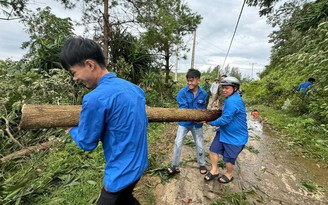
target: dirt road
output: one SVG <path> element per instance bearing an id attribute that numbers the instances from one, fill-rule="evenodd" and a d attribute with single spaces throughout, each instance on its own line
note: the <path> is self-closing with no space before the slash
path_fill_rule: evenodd
<path id="1" fill-rule="evenodd" d="M 297 156 L 290 152 L 282 136 L 268 125 L 264 123 L 263 130 L 260 122 L 249 119 L 248 122 L 250 138 L 246 149 L 243 150 L 238 159 L 234 176 L 235 180 L 231 183 L 227 184 L 221 184 L 215 180 L 208 182 L 204 181 L 203 176 L 199 172 L 198 165 L 196 161 L 195 151 L 190 134 L 186 139 L 188 145 L 184 145 L 181 158 L 181 173 L 173 177 L 168 183 L 157 185 L 155 189 L 156 197 L 156 204 L 162 205 L 197 204 L 260 204 L 328 204 L 328 171 L 327 166 L 321 165 L 313 161 Z M 213 127 L 205 125 L 204 130 L 204 135 L 207 151 L 214 135 Z M 210 166 L 208 154 L 206 163 Z"/>

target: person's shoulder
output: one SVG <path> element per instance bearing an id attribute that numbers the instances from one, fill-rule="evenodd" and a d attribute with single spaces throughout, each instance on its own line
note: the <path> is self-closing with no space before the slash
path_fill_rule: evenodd
<path id="1" fill-rule="evenodd" d="M 99 91 L 98 93 L 96 89 L 94 89 L 83 97 L 83 103 L 81 104 L 89 106 L 94 106 L 98 104 L 99 104 L 99 98 L 101 95 Z"/>
<path id="2" fill-rule="evenodd" d="M 181 88 L 179 92 L 186 92 L 189 88 L 190 87 L 186 86 L 182 88 Z"/>
<path id="3" fill-rule="evenodd" d="M 243 102 L 243 100 L 241 96 L 236 92 L 235 93 L 231 95 L 231 96 L 226 99 L 227 100 L 235 103 L 238 102 Z"/>
<path id="4" fill-rule="evenodd" d="M 187 92 L 188 88 L 187 90 L 188 86 L 181 88 L 178 93 L 178 95 L 180 95 Z"/>

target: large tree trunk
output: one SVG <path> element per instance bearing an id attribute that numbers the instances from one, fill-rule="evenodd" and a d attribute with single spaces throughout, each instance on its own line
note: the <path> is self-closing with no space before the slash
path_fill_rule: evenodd
<path id="1" fill-rule="evenodd" d="M 20 124 L 20 129 L 37 129 L 41 128 L 62 127 L 70 127 L 77 126 L 79 121 L 79 115 L 81 110 L 81 106 L 75 105 L 31 105 L 25 104 L 22 109 L 22 116 Z M 198 122 L 205 121 L 212 121 L 216 119 L 221 116 L 221 110 L 200 110 L 188 109 L 147 107 L 146 110 L 149 122 L 167 122 L 190 121 L 194 121 Z"/>

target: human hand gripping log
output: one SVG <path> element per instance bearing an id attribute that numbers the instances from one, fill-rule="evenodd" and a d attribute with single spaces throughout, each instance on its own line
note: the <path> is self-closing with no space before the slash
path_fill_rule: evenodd
<path id="1" fill-rule="evenodd" d="M 78 125 L 79 121 L 79 117 L 81 110 L 81 105 L 41 105 L 25 104 L 22 108 L 22 115 L 19 127 L 23 130 L 34 129 L 46 128 L 63 127 L 73 127 Z M 212 121 L 216 119 L 221 116 L 221 110 L 203 110 L 187 109 L 169 108 L 151 107 L 147 107 L 146 111 L 149 122 L 171 122 L 186 121 L 205 122 Z"/>

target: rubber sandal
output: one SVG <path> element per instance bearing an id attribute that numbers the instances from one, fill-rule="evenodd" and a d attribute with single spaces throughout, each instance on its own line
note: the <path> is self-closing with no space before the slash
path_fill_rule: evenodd
<path id="1" fill-rule="evenodd" d="M 205 175 L 204 180 L 209 181 L 210 181 L 214 179 L 220 175 L 218 174 L 212 174 L 209 172 Z"/>
<path id="2" fill-rule="evenodd" d="M 180 173 L 180 171 L 178 167 L 174 166 L 170 167 L 167 169 L 168 174 L 172 175 Z"/>
<path id="3" fill-rule="evenodd" d="M 218 180 L 220 183 L 224 183 L 225 184 L 229 183 L 233 181 L 234 177 L 233 176 L 230 180 L 226 175 L 223 175 L 219 177 Z"/>
<path id="4" fill-rule="evenodd" d="M 200 166 L 199 169 L 201 174 L 206 174 L 208 170 L 207 170 L 206 166 Z M 204 173 L 204 171 L 205 171 L 205 172 Z"/>

